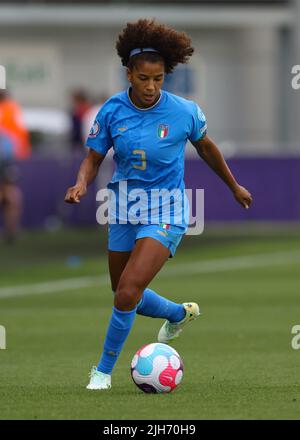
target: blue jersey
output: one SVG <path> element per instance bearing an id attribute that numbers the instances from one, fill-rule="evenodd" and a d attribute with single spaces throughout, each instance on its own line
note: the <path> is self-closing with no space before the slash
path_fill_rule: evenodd
<path id="1" fill-rule="evenodd" d="M 129 96 L 129 89 L 112 96 L 101 108 L 91 129 L 86 145 L 97 152 L 105 155 L 110 148 L 114 148 L 114 160 L 117 165 L 111 181 L 108 186 L 116 195 L 116 200 L 119 201 L 122 193 L 125 189 L 129 195 L 125 211 L 128 212 L 135 202 L 140 213 L 146 210 L 146 205 L 152 209 L 151 220 L 148 213 L 148 220 L 141 223 L 167 223 L 187 226 L 182 216 L 182 205 L 178 204 L 178 194 L 184 194 L 184 151 L 187 140 L 196 141 L 204 137 L 207 130 L 206 119 L 200 107 L 194 102 L 162 90 L 160 98 L 152 107 L 143 109 L 135 106 Z M 170 221 L 164 221 L 161 216 L 164 206 L 167 202 L 161 195 L 156 199 L 158 191 L 173 192 Z M 117 219 L 121 219 L 121 215 L 118 209 L 114 214 Z M 145 204 L 145 194 L 148 198 Z"/>

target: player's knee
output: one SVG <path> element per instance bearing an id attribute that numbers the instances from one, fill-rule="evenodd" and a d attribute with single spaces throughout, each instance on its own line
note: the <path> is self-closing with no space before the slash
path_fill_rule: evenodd
<path id="1" fill-rule="evenodd" d="M 119 310 L 128 311 L 134 309 L 139 300 L 139 292 L 137 288 L 133 286 L 127 286 L 125 285 L 118 288 L 117 289 L 115 295 L 114 302 L 114 306 Z"/>

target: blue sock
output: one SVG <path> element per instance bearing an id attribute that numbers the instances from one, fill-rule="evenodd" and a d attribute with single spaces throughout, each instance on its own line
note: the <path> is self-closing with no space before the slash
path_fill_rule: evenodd
<path id="1" fill-rule="evenodd" d="M 137 314 L 157 318 L 163 318 L 167 319 L 171 322 L 179 322 L 185 317 L 186 313 L 184 308 L 182 304 L 178 304 L 171 301 L 159 295 L 151 289 L 146 288 L 143 293 L 142 300 L 138 303 L 137 310 Z"/>
<path id="2" fill-rule="evenodd" d="M 97 370 L 110 375 L 112 371 L 121 351 L 127 337 L 133 325 L 136 314 L 136 308 L 130 311 L 121 311 L 113 307 L 113 311 L 109 325 L 104 343 L 104 349 L 101 356 L 100 361 L 98 365 Z"/>

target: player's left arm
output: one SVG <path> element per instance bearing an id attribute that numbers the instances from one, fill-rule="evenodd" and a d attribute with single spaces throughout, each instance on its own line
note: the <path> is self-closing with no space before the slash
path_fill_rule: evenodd
<path id="1" fill-rule="evenodd" d="M 222 154 L 215 143 L 210 139 L 208 135 L 206 135 L 198 141 L 191 141 L 196 149 L 198 154 L 228 186 L 232 192 L 235 198 L 244 208 L 248 209 L 252 202 L 252 197 L 250 193 L 247 189 L 242 186 L 238 184 L 228 166 Z"/>

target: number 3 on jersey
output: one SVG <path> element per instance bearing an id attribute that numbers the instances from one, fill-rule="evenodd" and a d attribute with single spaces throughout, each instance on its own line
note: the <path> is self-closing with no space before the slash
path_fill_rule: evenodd
<path id="1" fill-rule="evenodd" d="M 133 166 L 135 169 L 144 170 L 146 169 L 146 153 L 145 151 L 140 149 L 135 149 L 137 150 L 133 150 L 133 155 L 139 156 L 137 158 L 139 162 L 139 164 L 134 164 Z"/>

